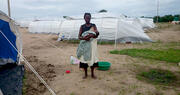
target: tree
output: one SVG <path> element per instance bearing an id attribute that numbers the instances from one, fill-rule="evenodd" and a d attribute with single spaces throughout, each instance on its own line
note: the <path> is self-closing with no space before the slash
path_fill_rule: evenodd
<path id="1" fill-rule="evenodd" d="M 163 16 L 160 16 L 162 17 L 158 16 L 158 22 L 170 22 L 174 20 L 174 19 L 179 17 L 180 19 L 180 15 L 167 15 Z M 156 21 L 157 23 L 157 16 L 155 16 L 153 18 L 155 23 Z"/>
<path id="2" fill-rule="evenodd" d="M 103 9 L 98 12 L 98 13 L 107 12 L 107 10 Z"/>
<path id="3" fill-rule="evenodd" d="M 157 22 L 157 18 L 158 18 L 158 22 L 160 22 L 160 18 L 162 18 L 160 16 L 156 17 L 158 16 L 154 16 L 153 19 L 154 22 Z"/>

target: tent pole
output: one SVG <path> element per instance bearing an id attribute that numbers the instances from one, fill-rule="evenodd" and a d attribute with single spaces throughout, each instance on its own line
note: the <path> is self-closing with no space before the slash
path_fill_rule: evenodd
<path id="1" fill-rule="evenodd" d="M 103 18 L 101 18 L 101 25 L 100 28 L 102 32 L 103 30 Z M 101 45 L 102 40 L 100 35 L 100 39 L 99 42 Z"/>
<path id="2" fill-rule="evenodd" d="M 11 13 L 10 6 L 10 2 L 11 1 L 7 0 L 8 4 L 8 16 L 11 17 Z"/>
<path id="3" fill-rule="evenodd" d="M 117 24 L 117 28 L 115 36 L 115 43 L 114 48 L 117 49 L 117 33 L 119 30 L 119 19 L 118 17 Z"/>

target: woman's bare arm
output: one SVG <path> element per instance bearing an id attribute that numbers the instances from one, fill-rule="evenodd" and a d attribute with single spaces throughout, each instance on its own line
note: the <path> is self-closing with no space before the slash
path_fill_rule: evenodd
<path id="1" fill-rule="evenodd" d="M 96 36 L 93 38 L 97 38 L 99 34 L 99 33 L 95 24 L 94 29 L 95 34 L 96 32 Z"/>
<path id="2" fill-rule="evenodd" d="M 82 27 L 81 25 L 79 32 L 78 38 L 81 40 L 84 40 L 82 36 L 81 37 L 82 33 Z"/>

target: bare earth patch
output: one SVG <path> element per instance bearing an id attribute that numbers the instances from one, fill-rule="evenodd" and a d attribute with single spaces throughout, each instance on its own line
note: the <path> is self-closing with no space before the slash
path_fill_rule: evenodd
<path id="1" fill-rule="evenodd" d="M 90 69 L 88 72 L 89 75 L 87 79 L 82 79 L 83 75 L 83 71 L 79 69 L 78 65 L 70 65 L 70 56 L 76 56 L 76 51 L 78 44 L 71 44 L 64 42 L 58 42 L 54 40 L 59 35 L 39 34 L 33 34 L 28 32 L 27 29 L 20 28 L 20 32 L 22 33 L 23 41 L 23 54 L 27 59 L 30 63 L 37 71 L 47 82 L 50 86 L 56 93 L 58 95 L 178 95 L 180 92 L 180 88 L 178 87 L 170 86 L 166 87 L 158 85 L 154 85 L 137 79 L 136 75 L 139 70 L 146 70 L 150 68 L 155 68 L 173 71 L 178 73 L 176 74 L 180 74 L 180 67 L 177 66 L 170 63 L 165 62 L 161 61 L 148 60 L 140 58 L 133 58 L 129 56 L 123 55 L 113 55 L 108 52 L 114 49 L 114 45 L 98 45 L 99 55 L 99 61 L 107 61 L 112 63 L 110 70 L 106 71 L 102 71 L 96 70 L 95 73 L 98 78 L 95 80 L 90 77 Z M 28 68 L 26 66 L 26 82 L 25 80 L 26 88 L 25 86 L 26 95 L 50 95 L 50 93 Z M 157 41 L 160 40 L 162 44 L 169 42 L 180 42 L 180 31 L 176 31 L 170 30 L 165 29 L 165 30 L 161 29 L 160 32 L 149 32 L 148 34 L 152 39 Z M 146 43 L 144 44 L 118 44 L 116 49 L 120 50 L 130 48 L 146 48 L 153 47 L 158 48 L 159 44 L 158 45 L 151 43 Z M 70 69 L 71 73 L 67 74 L 66 75 L 65 71 Z M 180 48 L 180 45 L 175 45 L 175 48 Z"/>

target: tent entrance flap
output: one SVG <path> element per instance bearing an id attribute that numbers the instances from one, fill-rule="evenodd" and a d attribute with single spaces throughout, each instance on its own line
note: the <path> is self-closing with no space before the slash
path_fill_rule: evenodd
<path id="1" fill-rule="evenodd" d="M 17 62 L 17 57 L 18 53 L 17 52 L 9 43 L 4 36 L 5 35 L 11 42 L 15 47 L 16 48 L 17 48 L 16 45 L 16 37 L 15 35 L 11 30 L 8 22 L 1 20 L 0 21 L 0 45 L 1 43 L 0 48 L 0 64 L 1 66 L 1 62 L 9 63 L 10 61 L 10 63 Z"/>

